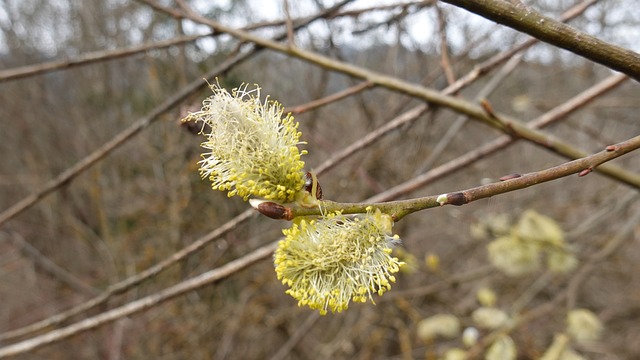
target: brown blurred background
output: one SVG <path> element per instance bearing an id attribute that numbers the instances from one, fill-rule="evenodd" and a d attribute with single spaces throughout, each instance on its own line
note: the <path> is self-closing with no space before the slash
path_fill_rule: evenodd
<path id="1" fill-rule="evenodd" d="M 489 265 L 485 247 L 492 237 L 473 237 L 469 229 L 476 224 L 491 224 L 495 215 L 505 215 L 515 222 L 522 212 L 531 208 L 558 221 L 583 261 L 609 241 L 638 209 L 637 190 L 595 173 L 582 178 L 574 176 L 459 207 L 443 207 L 413 214 L 396 225 L 410 271 L 401 274 L 392 290 L 373 304 L 352 304 L 347 312 L 318 317 L 308 308 L 299 308 L 277 280 L 271 260 L 264 260 L 214 285 L 187 294 L 139 314 L 19 357 L 30 359 L 261 359 L 280 354 L 289 359 L 379 359 L 436 358 L 445 349 L 460 345 L 459 338 L 426 344 L 416 337 L 416 322 L 437 313 L 453 313 L 470 326 L 469 314 L 478 307 L 474 292 L 483 285 L 498 293 L 498 307 L 507 311 L 544 273 L 512 278 L 493 270 L 469 281 L 447 281 L 456 274 L 481 272 Z M 197 173 L 201 139 L 179 126 L 178 119 L 209 95 L 204 88 L 79 176 L 0 227 L 0 333 L 24 326 L 87 300 L 108 286 L 154 265 L 248 208 L 248 204 L 210 189 Z M 221 36 L 0 83 L 0 210 L 5 210 L 114 137 L 188 83 L 197 79 L 230 56 L 237 41 Z M 444 4 L 413 4 L 318 21 L 295 35 L 297 45 L 363 67 L 438 89 L 444 88 L 442 33 L 454 77 L 459 78 L 489 57 L 529 38 Z M 187 20 L 181 21 L 137 1 L 5 1 L 0 1 L 0 70 L 64 59 L 207 31 Z M 441 154 L 427 164 L 431 152 L 459 115 L 439 107 L 395 131 L 319 177 L 326 198 L 339 201 L 361 201 L 476 148 L 501 134 L 471 119 L 458 131 Z M 640 246 L 640 227 L 634 235 L 594 270 L 581 286 L 575 306 L 591 309 L 605 323 L 604 337 L 592 347 L 580 349 L 584 357 L 596 359 L 632 359 L 640 357 Z M 537 44 L 525 53 L 523 60 L 487 98 L 495 110 L 526 122 L 543 114 L 612 74 L 610 70 L 548 45 Z M 377 87 L 297 116 L 309 154 L 305 159 L 309 170 L 421 101 Z M 287 106 L 300 105 L 358 84 L 356 80 L 268 50 L 262 51 L 220 77 L 220 84 L 230 89 L 243 83 L 260 84 L 263 92 Z M 628 81 L 545 131 L 590 153 L 638 134 L 639 90 L 637 82 Z M 226 263 L 280 237 L 283 223 L 257 216 L 179 264 L 89 313 L 95 314 L 159 290 Z M 437 180 L 403 197 L 434 195 L 476 186 L 512 173 L 525 173 L 551 167 L 567 160 L 521 140 L 514 145 Z M 620 33 L 639 34 L 640 18 L 633 0 L 599 1 L 571 25 L 623 46 L 633 45 Z M 236 27 L 284 17 L 283 3 L 250 1 L 192 2 L 203 15 Z M 521 360 L 539 357 L 563 328 L 567 302 L 560 302 L 553 310 L 513 331 Z M 526 306 L 528 310 L 548 301 L 565 288 L 575 273 L 553 275 Z M 295 18 L 313 14 L 333 4 L 320 1 L 289 2 L 289 13 Z M 547 15 L 556 16 L 573 5 L 572 1 L 528 1 Z M 495 70 L 469 86 L 459 96 L 472 101 L 495 74 Z M 635 152 L 612 162 L 633 172 L 640 172 L 640 160 Z M 441 267 L 433 272 L 424 264 L 427 254 L 438 255 Z M 58 265 L 70 279 L 42 267 L 42 257 Z M 357 0 L 348 9 L 366 9 L 373 4 Z M 256 33 L 268 37 L 284 28 L 265 28 Z M 427 286 L 443 282 L 447 285 L 433 291 Z"/>

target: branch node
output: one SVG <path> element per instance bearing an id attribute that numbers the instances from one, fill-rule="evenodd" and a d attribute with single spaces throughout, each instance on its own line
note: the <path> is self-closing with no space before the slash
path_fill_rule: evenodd
<path id="1" fill-rule="evenodd" d="M 616 151 L 620 148 L 619 147 L 618 145 L 608 145 L 605 149 L 607 150 L 605 151 L 611 152 Z"/>
<path id="2" fill-rule="evenodd" d="M 439 195 L 436 200 L 440 205 L 441 206 L 448 204 L 456 206 L 460 206 L 465 204 L 469 202 L 466 199 L 466 198 L 462 192 L 458 192 L 456 193 L 452 193 Z"/>
<path id="3" fill-rule="evenodd" d="M 523 175 L 515 173 L 513 174 L 511 174 L 503 176 L 498 179 L 501 181 L 505 181 L 521 177 Z"/>
<path id="4" fill-rule="evenodd" d="M 591 172 L 592 172 L 593 168 L 591 167 L 589 167 L 581 171 L 578 175 L 580 177 L 585 176 Z"/>
<path id="5" fill-rule="evenodd" d="M 487 99 L 482 99 L 480 102 L 480 104 L 484 111 L 492 118 L 497 119 L 497 116 L 492 106 Z"/>

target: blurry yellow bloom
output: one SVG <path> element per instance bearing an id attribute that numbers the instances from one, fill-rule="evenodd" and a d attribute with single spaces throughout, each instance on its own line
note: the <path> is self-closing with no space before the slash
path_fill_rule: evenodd
<path id="1" fill-rule="evenodd" d="M 468 327 L 463 330 L 462 337 L 462 343 L 467 347 L 471 347 L 475 345 L 478 341 L 480 334 L 478 330 L 474 327 Z"/>
<path id="2" fill-rule="evenodd" d="M 496 308 L 486 307 L 481 307 L 473 311 L 472 318 L 477 325 L 482 328 L 489 329 L 496 329 L 505 325 L 510 321 L 508 314 L 501 310 Z"/>
<path id="3" fill-rule="evenodd" d="M 557 334 L 554 336 L 554 340 L 552 344 L 545 352 L 539 360 L 584 360 L 586 359 L 574 351 L 569 344 L 569 337 L 564 334 Z"/>
<path id="4" fill-rule="evenodd" d="M 200 111 L 189 114 L 183 121 L 202 121 L 211 128 L 205 135 L 207 140 L 200 145 L 210 151 L 203 154 L 200 163 L 200 172 L 202 176 L 210 179 L 214 190 L 228 191 L 228 197 L 238 195 L 246 201 L 251 195 L 280 202 L 291 202 L 304 185 L 303 172 L 304 163 L 300 156 L 307 153 L 298 149 L 300 134 L 297 130 L 298 125 L 290 114 L 283 117 L 283 107 L 278 102 L 266 100 L 261 103 L 259 87 L 249 90 L 247 84 L 235 89 L 230 93 L 216 85 L 209 86 L 214 94 L 203 101 L 203 106 Z"/>
<path id="5" fill-rule="evenodd" d="M 509 234 L 498 238 L 488 245 L 489 256 L 491 263 L 504 273 L 511 276 L 519 276 L 531 273 L 539 269 L 542 254 L 546 254 L 547 268 L 551 271 L 557 273 L 565 273 L 574 269 L 578 264 L 578 260 L 564 238 L 564 233 L 558 223 L 548 217 L 531 210 L 527 210 L 521 216 L 517 224 L 513 226 Z"/>
<path id="6" fill-rule="evenodd" d="M 503 335 L 496 340 L 494 342 L 489 348 L 485 354 L 485 360 L 515 360 L 517 357 L 517 349 L 515 344 L 511 338 L 507 335 Z"/>
<path id="7" fill-rule="evenodd" d="M 578 264 L 578 260 L 574 254 L 566 250 L 562 249 L 556 249 L 552 248 L 547 250 L 547 266 L 549 270 L 555 273 L 565 273 L 574 270 Z"/>
<path id="8" fill-rule="evenodd" d="M 556 221 L 549 217 L 540 214 L 533 210 L 526 210 L 521 216 L 518 222 L 514 228 L 515 235 L 519 238 L 526 241 L 542 243 L 560 247 L 564 245 L 564 232 Z"/>
<path id="9" fill-rule="evenodd" d="M 540 248 L 537 243 L 522 240 L 512 236 L 505 236 L 495 240 L 488 245 L 489 258 L 492 264 L 509 276 L 518 276 L 534 272 L 540 268 Z"/>
<path id="10" fill-rule="evenodd" d="M 278 278 L 291 288 L 286 292 L 297 299 L 300 306 L 308 306 L 324 315 L 327 311 L 338 312 L 347 309 L 350 301 L 365 302 L 369 298 L 373 303 L 372 294 L 377 293 L 381 295 L 391 288 L 391 283 L 395 281 L 394 273 L 398 272 L 402 262 L 391 256 L 392 247 L 399 242 L 399 237 L 390 235 L 393 221 L 389 215 L 368 209 L 367 213 L 352 218 L 336 213 L 311 221 L 304 219 L 294 222 L 291 228 L 283 230 L 285 238 L 281 240 L 275 254 L 275 265 Z"/>
<path id="11" fill-rule="evenodd" d="M 588 309 L 574 309 L 569 312 L 567 316 L 567 331 L 569 335 L 579 343 L 584 344 L 596 340 L 600 337 L 603 328 L 602 324 L 596 315 Z"/>
<path id="12" fill-rule="evenodd" d="M 458 348 L 454 348 L 446 351 L 442 358 L 442 360 L 463 360 L 467 359 L 467 355 L 466 351 L 463 350 Z"/>
<path id="13" fill-rule="evenodd" d="M 398 247 L 394 249 L 394 255 L 404 264 L 401 268 L 401 273 L 411 274 L 415 273 L 419 267 L 417 258 L 412 254 L 403 248 L 402 247 Z"/>
<path id="14" fill-rule="evenodd" d="M 428 270 L 432 272 L 436 272 L 440 270 L 440 259 L 438 255 L 430 252 L 425 257 L 425 263 Z"/>
<path id="15" fill-rule="evenodd" d="M 497 296 L 495 292 L 491 289 L 487 287 L 482 287 L 478 289 L 476 293 L 476 297 L 478 301 L 482 306 L 489 307 L 494 307 L 497 302 Z"/>
<path id="16" fill-rule="evenodd" d="M 422 320 L 417 324 L 417 334 L 420 339 L 425 342 L 431 341 L 438 337 L 449 338 L 453 338 L 459 335 L 461 330 L 460 320 L 456 316 L 449 314 L 438 314 Z"/>

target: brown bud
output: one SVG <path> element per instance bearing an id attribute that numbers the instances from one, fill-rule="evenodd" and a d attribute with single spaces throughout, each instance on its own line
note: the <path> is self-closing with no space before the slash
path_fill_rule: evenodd
<path id="1" fill-rule="evenodd" d="M 291 209 L 280 204 L 273 202 L 261 202 L 256 208 L 258 212 L 270 218 L 278 220 L 291 220 L 293 217 L 291 211 Z"/>
<path id="2" fill-rule="evenodd" d="M 460 206 L 466 204 L 467 202 L 463 193 L 459 192 L 457 193 L 451 193 L 447 194 L 447 204 L 455 205 L 456 206 Z"/>
<path id="3" fill-rule="evenodd" d="M 480 102 L 480 104 L 484 111 L 490 116 L 494 118 L 496 118 L 496 115 L 490 102 L 486 99 L 482 99 Z"/>
<path id="4" fill-rule="evenodd" d="M 588 174 L 592 171 L 592 168 L 587 168 L 583 170 L 577 175 L 581 177 L 583 176 L 586 176 Z"/>
<path id="5" fill-rule="evenodd" d="M 618 150 L 619 147 L 616 145 L 610 145 L 605 148 L 605 150 L 610 152 Z"/>

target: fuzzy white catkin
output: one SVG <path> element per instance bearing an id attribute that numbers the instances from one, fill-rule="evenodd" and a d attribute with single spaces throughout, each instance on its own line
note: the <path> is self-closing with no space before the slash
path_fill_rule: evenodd
<path id="1" fill-rule="evenodd" d="M 484 307 L 480 307 L 472 313 L 472 317 L 475 323 L 480 327 L 486 329 L 496 329 L 500 327 L 505 325 L 509 320 L 509 316 L 503 311 L 499 309 L 495 308 Z"/>
<path id="2" fill-rule="evenodd" d="M 569 335 L 579 343 L 587 343 L 598 339 L 602 331 L 602 324 L 596 315 L 588 309 L 574 309 L 569 312 L 567 316 L 567 331 Z"/>
<path id="3" fill-rule="evenodd" d="M 515 360 L 517 355 L 517 350 L 515 344 L 511 338 L 507 335 L 503 335 L 495 341 L 487 351 L 485 355 L 485 360 Z"/>
<path id="4" fill-rule="evenodd" d="M 417 326 L 417 332 L 418 336 L 422 341 L 427 342 L 432 340 L 439 336 L 445 338 L 454 338 L 460 334 L 460 321 L 454 315 L 448 314 L 438 314 L 420 321 Z"/>
<path id="5" fill-rule="evenodd" d="M 497 296 L 495 292 L 491 289 L 487 287 L 482 287 L 478 289 L 476 293 L 476 297 L 478 301 L 482 306 L 487 307 L 494 307 L 497 301 Z"/>
<path id="6" fill-rule="evenodd" d="M 492 241 L 487 247 L 489 255 L 489 259 L 494 266 L 507 275 L 512 276 L 520 276 L 534 272 L 540 268 L 540 248 L 536 243 L 526 242 L 520 239 L 510 236 L 504 236 Z"/>
<path id="7" fill-rule="evenodd" d="M 554 338 L 554 340 L 550 347 L 548 348 L 540 359 L 541 360 L 585 360 L 585 358 L 580 355 L 573 350 L 569 345 L 569 337 L 565 334 L 557 334 Z"/>
<path id="8" fill-rule="evenodd" d="M 454 348 L 446 351 L 442 358 L 442 360 L 465 360 L 467 359 L 467 355 L 466 351 L 463 350 L 458 348 Z"/>

